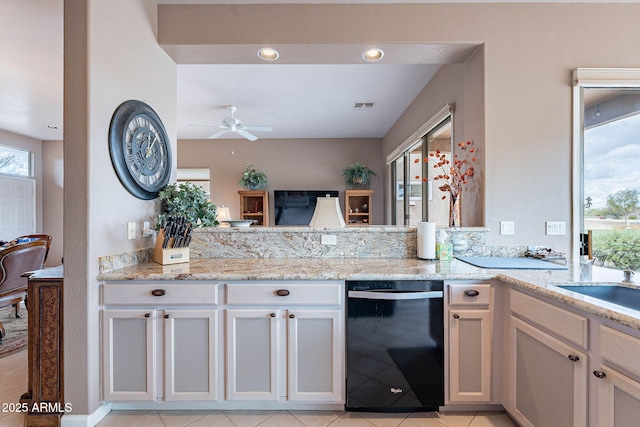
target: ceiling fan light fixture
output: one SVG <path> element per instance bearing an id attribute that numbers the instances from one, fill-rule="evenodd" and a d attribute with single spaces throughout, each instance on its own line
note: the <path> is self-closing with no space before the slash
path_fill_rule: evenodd
<path id="1" fill-rule="evenodd" d="M 372 49 L 368 49 L 363 52 L 362 57 L 365 61 L 370 62 L 376 62 L 380 60 L 381 60 L 385 53 L 381 50 L 383 49 L 375 48 L 370 48 Z"/>
<path id="2" fill-rule="evenodd" d="M 279 55 L 278 51 L 272 48 L 265 47 L 258 50 L 257 54 L 259 58 L 265 61 L 274 61 L 278 59 Z"/>

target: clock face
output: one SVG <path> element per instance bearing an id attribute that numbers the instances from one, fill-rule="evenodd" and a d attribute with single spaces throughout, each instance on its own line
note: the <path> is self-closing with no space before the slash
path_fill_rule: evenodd
<path id="1" fill-rule="evenodd" d="M 162 122 L 153 109 L 141 101 L 126 101 L 117 108 L 112 119 L 109 137 L 109 144 L 112 161 L 115 170 L 120 180 L 128 191 L 136 197 L 148 200 L 156 198 L 160 189 L 168 183 L 171 171 L 171 150 L 168 138 Z"/>

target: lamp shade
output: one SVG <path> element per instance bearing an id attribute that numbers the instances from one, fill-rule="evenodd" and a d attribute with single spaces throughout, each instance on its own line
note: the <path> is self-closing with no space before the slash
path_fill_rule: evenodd
<path id="1" fill-rule="evenodd" d="M 330 197 L 318 197 L 317 200 L 315 210 L 309 225 L 312 227 L 343 227 L 346 225 L 339 205 L 339 199 L 335 197 Z"/>
<path id="2" fill-rule="evenodd" d="M 221 222 L 229 220 L 231 220 L 231 217 L 229 207 L 223 206 L 219 206 L 217 212 L 217 220 Z"/>

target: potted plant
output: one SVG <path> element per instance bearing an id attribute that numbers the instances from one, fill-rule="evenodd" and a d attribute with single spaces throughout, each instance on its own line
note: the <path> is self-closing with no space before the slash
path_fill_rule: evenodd
<path id="1" fill-rule="evenodd" d="M 156 219 L 156 229 L 163 228 L 169 216 L 182 216 L 195 227 L 210 227 L 218 225 L 217 216 L 217 207 L 211 203 L 203 189 L 190 182 L 184 183 L 176 183 L 165 186 L 159 193 L 159 197 L 161 201 L 161 212 Z"/>
<path id="2" fill-rule="evenodd" d="M 267 181 L 267 177 L 265 173 L 258 171 L 254 168 L 253 164 L 246 164 L 246 165 L 241 178 L 238 183 L 244 188 L 250 190 L 256 190 L 265 188 Z"/>
<path id="3" fill-rule="evenodd" d="M 372 177 L 377 177 L 376 173 L 363 164 L 356 162 L 343 170 L 343 175 L 345 179 L 346 184 L 348 189 L 355 189 L 359 188 L 366 189 L 370 187 Z"/>

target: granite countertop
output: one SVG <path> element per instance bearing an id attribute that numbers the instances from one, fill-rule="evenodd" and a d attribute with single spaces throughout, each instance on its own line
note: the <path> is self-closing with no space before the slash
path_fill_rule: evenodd
<path id="1" fill-rule="evenodd" d="M 580 264 L 569 264 L 567 270 L 504 270 L 479 268 L 458 260 L 446 261 L 427 261 L 409 258 L 395 259 L 372 259 L 328 258 L 322 259 L 244 258 L 240 259 L 193 259 L 188 263 L 163 266 L 155 263 L 144 263 L 100 274 L 98 281 L 147 281 L 170 280 L 190 281 L 207 280 L 215 281 L 230 280 L 410 280 L 414 279 L 455 280 L 485 280 L 496 279 L 536 294 L 551 298 L 604 318 L 640 330 L 640 311 L 629 309 L 577 293 L 556 288 L 553 284 L 585 281 L 619 282 L 622 278 L 622 272 Z"/>

